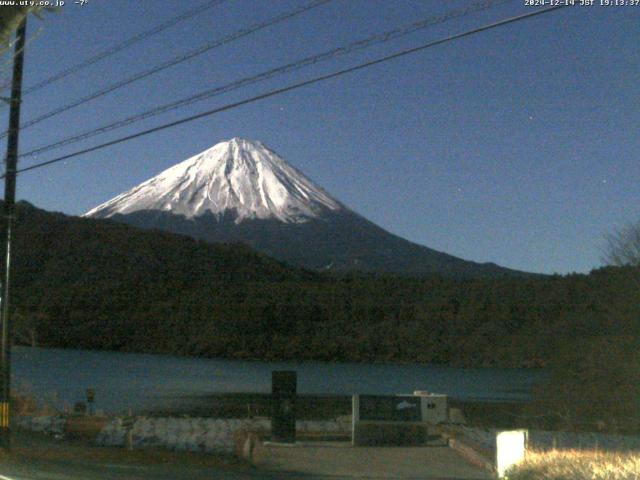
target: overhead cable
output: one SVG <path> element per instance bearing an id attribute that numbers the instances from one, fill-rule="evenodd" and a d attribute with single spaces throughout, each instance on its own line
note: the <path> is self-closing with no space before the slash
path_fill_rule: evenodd
<path id="1" fill-rule="evenodd" d="M 87 59 L 48 77 L 27 88 L 23 92 L 23 96 L 34 92 L 48 86 L 98 62 L 130 47 L 148 38 L 172 27 L 197 15 L 226 1 L 227 0 L 210 0 L 200 5 L 162 23 L 149 30 L 137 34 Z"/>
<path id="2" fill-rule="evenodd" d="M 325 4 L 333 0 L 313 0 L 308 4 L 291 10 L 265 21 L 237 31 L 220 39 L 205 44 L 193 50 L 122 80 L 65 105 L 60 106 L 21 125 L 20 129 L 26 129 L 45 120 L 101 97 L 130 84 L 191 59 L 206 52 L 219 47 L 268 27 L 284 21 Z M 0 138 L 6 137 L 8 132 L 4 132 Z"/>
<path id="3" fill-rule="evenodd" d="M 355 41 L 345 46 L 335 48 L 250 76 L 219 86 L 186 97 L 125 118 L 100 127 L 91 129 L 65 138 L 53 143 L 38 147 L 21 155 L 21 157 L 36 155 L 78 142 L 100 134 L 106 133 L 149 118 L 220 95 L 246 86 L 307 67 L 312 65 L 396 39 L 426 28 L 479 11 L 488 9 L 496 5 L 512 1 L 513 0 L 483 0 L 462 8 L 456 9 L 441 15 L 428 17 L 421 20 Z"/>
<path id="4" fill-rule="evenodd" d="M 492 29 L 558 10 L 568 6 L 564 4 L 541 9 L 495 22 L 438 40 L 392 54 L 348 68 L 300 82 L 210 110 L 193 115 L 171 122 L 132 134 L 55 158 L 22 168 L 17 170 L 18 173 L 34 170 L 125 142 L 180 125 L 188 123 L 245 105 L 301 88 L 335 78 L 392 60 L 422 51 L 432 47 L 446 43 Z"/>

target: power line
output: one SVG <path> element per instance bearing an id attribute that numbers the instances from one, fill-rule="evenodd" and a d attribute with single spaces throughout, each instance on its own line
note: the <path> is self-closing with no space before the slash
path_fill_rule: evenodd
<path id="1" fill-rule="evenodd" d="M 538 10 L 492 23 L 438 40 L 392 54 L 348 68 L 267 92 L 259 95 L 210 110 L 123 137 L 39 163 L 17 170 L 20 173 L 40 168 L 73 158 L 81 155 L 99 150 L 176 126 L 184 124 L 222 112 L 310 85 L 338 77 L 395 59 L 425 50 L 432 47 L 505 25 L 530 18 L 566 7 L 568 5 L 559 5 Z"/>
<path id="2" fill-rule="evenodd" d="M 211 0 L 200 5 L 166 21 L 149 30 L 142 32 L 91 57 L 85 60 L 59 72 L 25 89 L 23 96 L 39 90 L 71 75 L 104 59 L 130 47 L 150 37 L 170 28 L 226 1 L 227 0 Z"/>
<path id="3" fill-rule="evenodd" d="M 211 50 L 268 27 L 284 21 L 313 9 L 330 2 L 331 0 L 312 0 L 309 4 L 291 10 L 265 21 L 237 31 L 216 41 L 209 42 L 187 53 L 164 62 L 156 66 L 108 86 L 101 90 L 90 94 L 75 101 L 52 110 L 21 125 L 20 128 L 25 129 L 85 103 L 89 102 L 137 81 L 143 79 L 161 71 L 179 64 Z M 8 132 L 4 132 L 0 137 L 5 138 Z"/>
<path id="4" fill-rule="evenodd" d="M 468 14 L 488 9 L 494 6 L 512 1 L 513 0 L 484 0 L 462 8 L 456 9 L 441 15 L 433 16 L 384 32 L 372 35 L 353 42 L 345 46 L 335 48 L 260 73 L 255 75 L 243 78 L 221 86 L 215 87 L 173 102 L 168 103 L 100 127 L 67 137 L 54 143 L 42 146 L 24 153 L 21 157 L 39 154 L 84 140 L 173 110 L 265 80 L 309 66 L 379 44 L 384 43 L 449 20 L 459 18 Z"/>

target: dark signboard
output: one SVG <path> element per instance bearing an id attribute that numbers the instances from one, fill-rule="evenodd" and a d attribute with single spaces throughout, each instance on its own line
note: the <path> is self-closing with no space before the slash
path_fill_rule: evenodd
<path id="1" fill-rule="evenodd" d="M 359 421 L 381 421 L 404 422 L 421 422 L 420 398 L 409 396 L 390 396 L 368 395 L 359 395 Z"/>
<path id="2" fill-rule="evenodd" d="M 297 375 L 295 371 L 272 371 L 272 441 L 290 443 L 295 442 L 296 430 L 296 407 L 297 385 Z"/>

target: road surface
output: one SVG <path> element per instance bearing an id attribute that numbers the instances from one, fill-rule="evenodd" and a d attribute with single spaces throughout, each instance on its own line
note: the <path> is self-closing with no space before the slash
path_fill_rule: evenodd
<path id="1" fill-rule="evenodd" d="M 494 478 L 485 471 L 471 465 L 447 446 L 417 447 L 350 447 L 349 443 L 332 442 L 321 444 L 310 444 L 294 447 L 268 446 L 259 448 L 253 466 L 229 456 L 171 452 L 159 449 L 144 449 L 129 451 L 119 448 L 94 447 L 78 442 L 61 441 L 39 434 L 18 433 L 14 440 L 11 454 L 0 452 L 0 480 L 212 480 L 320 480 L 377 479 L 446 480 L 482 480 Z"/>
<path id="2" fill-rule="evenodd" d="M 486 480 L 494 478 L 488 471 L 470 464 L 456 452 L 445 445 L 405 447 L 353 447 L 347 442 L 311 442 L 299 446 L 268 445 L 262 446 L 254 451 L 254 463 L 260 470 L 271 473 L 278 478 L 288 478 L 284 474 L 305 478 L 358 479 L 451 480 Z"/>
<path id="3" fill-rule="evenodd" d="M 129 451 L 119 448 L 92 447 L 80 442 L 60 441 L 44 435 L 19 432 L 14 436 L 11 453 L 0 452 L 0 480 L 146 480 L 150 479 L 167 480 L 210 480 L 214 478 L 222 480 L 247 480 L 270 479 L 275 477 L 257 471 L 254 467 L 236 460 L 229 456 L 171 452 L 159 449 L 150 449 Z"/>

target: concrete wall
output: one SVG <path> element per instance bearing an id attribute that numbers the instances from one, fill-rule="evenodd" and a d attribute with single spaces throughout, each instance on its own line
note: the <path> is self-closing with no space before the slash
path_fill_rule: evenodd
<path id="1" fill-rule="evenodd" d="M 54 435 L 59 435 L 63 434 L 66 420 L 63 416 L 21 416 L 19 417 L 14 417 L 13 421 L 17 427 L 28 431 L 41 432 Z"/>
<path id="2" fill-rule="evenodd" d="M 152 418 L 140 417 L 135 419 L 132 430 L 133 448 L 156 447 L 164 447 L 169 449 L 202 452 L 233 452 L 236 445 L 235 435 L 241 431 L 255 431 L 268 433 L 272 427 L 269 419 L 226 419 L 204 418 Z M 107 424 L 101 431 L 96 440 L 97 444 L 107 446 L 122 446 L 126 444 L 127 431 L 123 426 L 121 418 L 116 418 Z M 349 433 L 350 423 L 333 421 L 297 421 L 296 426 L 297 431 L 301 433 L 325 432 L 334 433 Z"/>
<path id="3" fill-rule="evenodd" d="M 182 418 L 163 417 L 159 418 L 136 417 L 131 430 L 134 448 L 161 447 L 178 450 L 206 452 L 230 452 L 234 451 L 236 433 L 242 431 L 270 433 L 271 423 L 268 418 L 244 419 Z M 62 435 L 66 433 L 68 420 L 62 416 L 42 416 L 36 417 L 22 416 L 14 419 L 16 426 L 21 429 L 55 435 Z M 104 446 L 125 446 L 127 441 L 127 430 L 123 423 L 123 418 L 116 418 L 106 422 L 95 438 L 96 444 Z M 299 433 L 335 433 L 346 434 L 350 433 L 351 423 L 349 419 L 331 421 L 296 421 L 296 428 Z"/>

